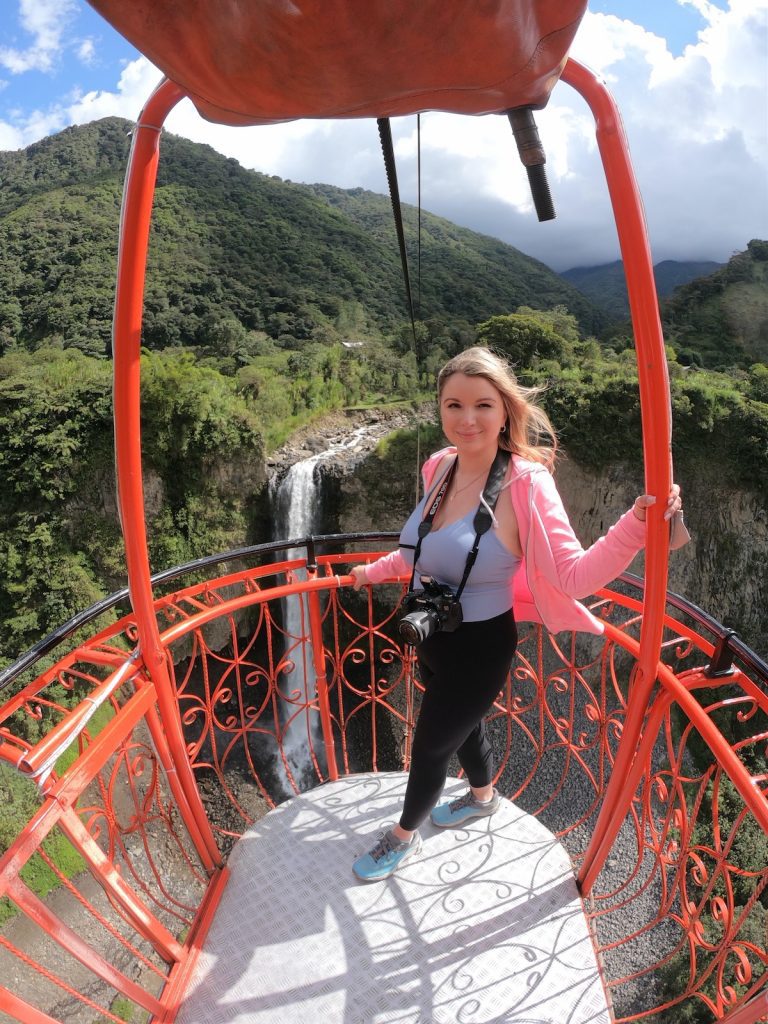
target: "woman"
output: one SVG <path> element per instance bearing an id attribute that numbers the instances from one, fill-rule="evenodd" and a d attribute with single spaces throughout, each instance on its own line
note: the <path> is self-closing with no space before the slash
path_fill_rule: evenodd
<path id="1" fill-rule="evenodd" d="M 498 449 L 512 453 L 505 479 L 493 511 L 493 528 L 481 536 L 477 556 L 460 597 L 463 620 L 455 631 L 436 631 L 416 646 L 424 692 L 413 740 L 410 772 L 400 821 L 352 866 L 359 880 L 374 881 L 385 879 L 421 849 L 418 827 L 429 814 L 437 828 L 457 827 L 474 817 L 493 815 L 500 802 L 493 785 L 492 754 L 482 721 L 506 680 L 517 642 L 515 618 L 543 622 L 552 633 L 566 628 L 601 633 L 604 626 L 576 599 L 593 593 L 623 572 L 644 544 L 646 510 L 657 499 L 643 494 L 608 532 L 585 551 L 574 535 L 551 474 L 557 446 L 554 430 L 545 412 L 535 404 L 536 389 L 521 388 L 508 364 L 485 348 L 474 347 L 449 360 L 438 375 L 438 401 L 443 431 L 451 446 L 431 456 L 422 469 L 426 494 L 402 529 L 399 549 L 371 564 L 353 567 L 354 589 L 407 573 L 429 576 L 457 592 L 476 536 L 473 521 Z M 470 785 L 465 796 L 435 808 L 445 782 L 449 760 L 456 753 Z M 414 571 L 413 562 L 420 522 L 434 512 L 432 528 L 422 539 Z M 682 506 L 678 486 L 673 484 L 663 518 L 668 519 Z"/>

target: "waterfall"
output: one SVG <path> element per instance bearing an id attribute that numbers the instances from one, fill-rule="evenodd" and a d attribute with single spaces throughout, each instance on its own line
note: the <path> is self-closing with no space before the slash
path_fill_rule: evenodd
<path id="1" fill-rule="evenodd" d="M 323 771 L 326 767 L 319 714 L 305 709 L 315 696 L 314 685 L 313 652 L 309 634 L 308 608 L 305 595 L 292 595 L 283 600 L 283 615 L 285 642 L 283 656 L 293 663 L 293 671 L 282 675 L 281 688 L 284 697 L 294 693 L 293 704 L 287 700 L 281 701 L 281 724 L 283 728 L 283 751 L 287 764 L 299 790 L 307 789 L 315 780 L 311 749 L 315 754 Z M 320 462 L 356 445 L 366 432 L 366 426 L 356 429 L 345 441 L 332 444 L 324 451 L 292 465 L 279 485 L 270 484 L 270 494 L 274 517 L 275 539 L 299 538 L 313 534 L 320 527 L 321 499 L 317 468 Z M 281 775 L 286 796 L 294 795 L 281 761 L 278 756 L 278 771 Z M 284 554 L 286 559 L 304 556 L 304 549 L 291 549 Z M 300 570 L 294 574 L 298 579 L 306 579 L 306 571 Z"/>

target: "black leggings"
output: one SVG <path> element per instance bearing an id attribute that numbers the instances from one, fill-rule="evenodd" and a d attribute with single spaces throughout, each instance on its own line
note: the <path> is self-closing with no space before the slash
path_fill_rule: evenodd
<path id="1" fill-rule="evenodd" d="M 414 734 L 410 769 L 400 826 L 407 831 L 416 830 L 438 801 L 445 783 L 450 759 L 455 753 L 471 787 L 478 788 L 488 785 L 493 777 L 492 751 L 486 735 L 484 719 L 505 681 L 517 646 L 517 633 L 513 610 L 488 620 L 463 623 L 455 632 L 437 632 L 417 648 L 421 679 L 425 689 Z"/>

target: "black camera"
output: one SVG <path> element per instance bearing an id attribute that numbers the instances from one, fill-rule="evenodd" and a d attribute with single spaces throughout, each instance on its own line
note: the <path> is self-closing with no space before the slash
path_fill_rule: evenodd
<path id="1" fill-rule="evenodd" d="M 429 576 L 420 577 L 423 589 L 407 593 L 402 602 L 407 611 L 398 624 L 400 636 L 409 644 L 416 645 L 421 643 L 438 631 L 453 632 L 460 626 L 463 618 L 461 605 L 449 586 L 437 583 Z"/>

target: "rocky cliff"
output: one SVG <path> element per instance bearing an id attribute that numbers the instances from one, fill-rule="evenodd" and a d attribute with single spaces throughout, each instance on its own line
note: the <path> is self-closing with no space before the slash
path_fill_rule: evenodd
<path id="1" fill-rule="evenodd" d="M 722 468 L 697 458 L 677 457 L 676 476 L 683 489 L 686 522 L 692 536 L 691 544 L 670 554 L 669 589 L 688 599 L 725 625 L 736 630 L 745 642 L 764 658 L 768 653 L 768 515 L 764 495 L 736 489 L 724 482 Z M 615 465 L 598 472 L 584 469 L 572 460 L 563 460 L 557 472 L 558 484 L 576 532 L 585 544 L 599 536 L 643 489 L 641 467 Z M 629 569 L 641 576 L 645 568 L 641 554 Z"/>

